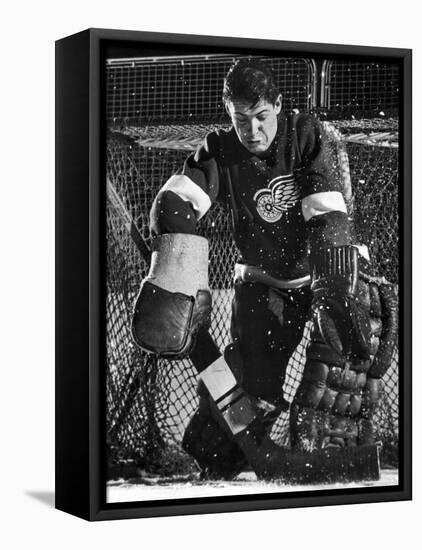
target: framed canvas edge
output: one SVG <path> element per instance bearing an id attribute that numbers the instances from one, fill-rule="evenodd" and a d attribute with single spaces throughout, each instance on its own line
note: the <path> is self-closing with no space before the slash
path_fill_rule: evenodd
<path id="1" fill-rule="evenodd" d="M 55 215 L 56 219 L 55 234 L 55 307 L 56 311 L 55 334 L 55 506 L 59 509 L 82 518 L 89 518 L 89 436 L 90 422 L 89 405 L 90 369 L 88 353 L 89 343 L 89 298 L 88 279 L 89 237 L 89 175 L 88 171 L 90 150 L 89 137 L 89 60 L 85 57 L 89 47 L 90 33 L 86 31 L 73 38 L 57 41 L 55 47 L 56 78 L 55 95 L 56 118 L 55 123 Z M 78 224 L 74 223 L 74 212 L 78 213 Z M 70 158 L 71 153 L 75 161 Z"/>
<path id="2" fill-rule="evenodd" d="M 412 498 L 411 411 L 411 189 L 411 93 L 412 49 L 382 48 L 363 46 L 346 46 L 240 38 L 212 37 L 192 35 L 99 29 L 88 29 L 89 41 L 89 161 L 86 167 L 87 181 L 89 188 L 89 256 L 87 268 L 89 275 L 89 351 L 89 400 L 86 404 L 89 410 L 89 436 L 86 445 L 85 463 L 89 465 L 87 494 L 89 501 L 79 515 L 90 520 L 101 520 L 258 510 L 269 509 L 408 500 Z M 101 190 L 105 167 L 101 156 L 101 137 L 104 131 L 100 108 L 101 88 L 101 47 L 107 41 L 136 41 L 142 48 L 142 43 L 159 41 L 161 45 L 180 44 L 221 46 L 224 38 L 224 46 L 244 48 L 292 51 L 304 55 L 308 51 L 331 55 L 372 56 L 387 57 L 401 63 L 403 70 L 403 91 L 400 130 L 400 141 L 401 180 L 403 184 L 402 200 L 400 209 L 402 246 L 401 297 L 401 356 L 402 360 L 401 369 L 401 461 L 399 486 L 393 489 L 385 487 L 352 491 L 346 490 L 308 491 L 304 494 L 258 495 L 200 499 L 184 499 L 180 501 L 131 502 L 119 504 L 106 504 L 105 499 L 105 489 L 104 438 L 102 434 L 101 383 L 101 370 L 102 344 L 100 327 L 104 320 L 104 310 L 101 300 L 104 279 L 101 275 L 101 223 L 105 197 Z"/>
<path id="3" fill-rule="evenodd" d="M 232 48 L 241 48 L 279 50 L 286 52 L 296 52 L 300 51 L 303 56 L 308 53 L 335 56 L 351 55 L 355 56 L 393 58 L 404 58 L 408 55 L 411 56 L 412 49 L 389 47 L 385 47 L 308 42 L 290 41 L 283 40 L 250 38 L 173 33 L 92 28 L 88 30 L 92 33 L 93 38 L 99 41 L 103 40 L 145 43 L 152 42 L 179 45 L 187 44 L 195 46 L 214 46 Z"/>

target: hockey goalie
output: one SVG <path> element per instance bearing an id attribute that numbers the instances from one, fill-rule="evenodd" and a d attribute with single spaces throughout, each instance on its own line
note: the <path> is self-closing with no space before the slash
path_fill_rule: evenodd
<path id="1" fill-rule="evenodd" d="M 155 238 L 150 271 L 143 283 L 135 306 L 132 330 L 136 343 L 149 352 L 176 358 L 189 355 L 199 373 L 199 405 L 186 430 L 182 446 L 196 460 L 205 478 L 232 479 L 249 464 L 260 478 L 278 478 L 287 482 L 327 482 L 348 479 L 376 479 L 379 473 L 378 452 L 374 432 L 374 420 L 382 385 L 381 379 L 390 362 L 397 331 L 397 306 L 394 291 L 385 281 L 372 276 L 365 248 L 355 244 L 349 215 L 350 189 L 345 188 L 341 156 L 330 144 L 330 134 L 311 114 L 283 114 L 282 98 L 269 68 L 255 59 L 241 59 L 231 67 L 224 82 L 223 101 L 232 123 L 231 130 L 211 132 L 196 152 L 187 158 L 181 170 L 167 181 L 156 197 L 151 210 L 151 231 Z M 212 304 L 208 280 L 209 253 L 207 240 L 197 234 L 197 223 L 217 201 L 230 211 L 233 222 L 233 237 L 241 256 L 235 268 L 231 326 L 231 342 L 222 355 L 208 333 Z M 313 325 L 302 381 L 290 409 L 291 448 L 278 447 L 268 435 L 280 412 L 290 407 L 282 394 L 287 365 L 303 334 L 305 324 L 310 317 Z"/>

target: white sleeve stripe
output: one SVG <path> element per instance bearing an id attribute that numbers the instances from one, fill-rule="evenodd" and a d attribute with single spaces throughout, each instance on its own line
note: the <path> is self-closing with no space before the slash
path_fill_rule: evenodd
<path id="1" fill-rule="evenodd" d="M 339 211 L 347 214 L 347 210 L 342 193 L 337 191 L 331 191 L 327 192 L 321 192 L 312 194 L 302 199 L 302 212 L 306 222 L 307 221 L 316 216 L 335 211 Z"/>
<path id="2" fill-rule="evenodd" d="M 178 195 L 182 199 L 191 203 L 197 215 L 198 219 L 202 218 L 209 209 L 211 205 L 211 201 L 208 195 L 194 182 L 188 177 L 184 175 L 173 175 L 162 188 L 162 191 L 171 191 Z"/>

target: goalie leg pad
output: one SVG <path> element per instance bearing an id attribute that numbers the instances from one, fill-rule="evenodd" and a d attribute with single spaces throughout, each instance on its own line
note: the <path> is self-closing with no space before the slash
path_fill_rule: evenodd
<path id="1" fill-rule="evenodd" d="M 183 440 L 183 448 L 195 459 L 201 468 L 203 477 L 213 479 L 232 479 L 246 467 L 248 461 L 238 444 L 246 439 L 241 435 L 247 432 L 248 446 L 252 440 L 255 447 L 263 435 L 269 431 L 280 413 L 280 409 L 244 393 L 240 385 L 242 377 L 242 361 L 237 344 L 228 345 L 223 356 L 216 360 L 207 368 L 201 372 L 198 388 L 199 402 L 198 410 L 188 424 Z M 206 349 L 201 350 L 206 354 Z"/>
<path id="2" fill-rule="evenodd" d="M 232 344 L 227 346 L 223 357 L 218 358 L 207 368 L 202 371 L 197 390 L 199 397 L 198 409 L 190 421 L 184 434 L 182 446 L 197 462 L 201 469 L 203 478 L 231 480 L 244 469 L 248 462 L 244 454 L 234 439 L 234 435 L 246 427 L 255 417 L 256 411 L 247 400 L 240 387 L 242 368 L 242 362 L 237 345 Z M 246 414 L 239 408 L 239 404 L 246 400 Z M 203 354 L 208 355 L 204 346 Z M 215 396 L 216 400 L 211 397 L 210 392 Z M 234 401 L 234 407 L 229 406 Z M 235 402 L 239 396 L 240 400 Z"/>
<path id="3" fill-rule="evenodd" d="M 302 454 L 292 452 L 275 444 L 267 434 L 264 424 L 257 415 L 247 428 L 233 435 L 233 439 L 238 445 L 259 478 L 283 480 L 289 483 L 314 482 L 332 482 L 344 479 L 355 480 L 376 479 L 379 472 L 376 446 L 367 449 L 362 448 L 363 454 L 356 455 L 342 450 L 334 454 L 325 450 Z M 218 349 L 208 334 L 204 331 L 200 331 L 195 349 L 191 357 L 199 373 L 203 372 L 209 364 L 217 361 L 219 356 Z M 361 456 L 365 456 L 365 462 L 360 461 Z M 202 446 L 202 457 L 206 453 Z M 212 461 L 212 457 L 208 455 L 208 462 Z M 207 463 L 202 462 L 204 469 Z M 185 438 L 185 446 L 189 442 Z M 228 380 L 230 376 L 223 375 Z M 202 346 L 197 346 L 199 341 Z"/>
<path id="4" fill-rule="evenodd" d="M 216 419 L 211 414 L 209 406 L 209 399 L 207 395 L 204 401 L 189 422 L 183 437 L 182 446 L 185 451 L 196 460 L 201 469 L 202 477 L 210 479 L 222 479 L 231 480 L 245 468 L 247 461 L 243 453 L 239 447 Z"/>
<path id="5" fill-rule="evenodd" d="M 359 300 L 370 314 L 370 324 L 371 328 L 370 347 L 371 355 L 369 360 L 364 360 L 355 354 L 348 362 L 342 354 L 336 354 L 332 347 L 325 344 L 325 340 L 315 325 L 311 335 L 311 341 L 307 350 L 307 359 L 302 380 L 291 409 L 291 434 L 293 446 L 299 450 L 310 450 L 330 446 L 344 446 L 376 443 L 374 421 L 382 394 L 383 385 L 380 378 L 389 367 L 397 337 L 398 316 L 396 295 L 392 286 L 384 283 L 380 284 L 367 280 L 364 285 L 359 281 Z"/>
<path id="6" fill-rule="evenodd" d="M 361 395 L 367 380 L 366 373 L 370 365 L 369 361 L 356 362 L 344 361 L 339 355 L 336 361 L 328 362 L 333 353 L 332 347 L 321 342 L 321 336 L 315 327 L 311 335 L 311 341 L 307 350 L 307 359 L 302 380 L 291 408 L 290 425 L 292 445 L 297 451 L 308 452 L 330 446 L 345 447 L 358 444 L 358 431 L 357 422 L 361 407 Z"/>

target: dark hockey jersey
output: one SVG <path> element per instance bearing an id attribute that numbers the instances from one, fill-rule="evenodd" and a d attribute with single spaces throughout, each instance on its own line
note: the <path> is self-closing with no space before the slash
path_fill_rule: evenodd
<path id="1" fill-rule="evenodd" d="M 210 133 L 196 152 L 186 159 L 181 174 L 170 179 L 162 190 L 174 193 L 193 208 L 196 218 L 202 217 L 214 201 L 218 201 L 232 212 L 234 238 L 243 263 L 260 267 L 275 277 L 293 279 L 309 273 L 307 257 L 309 249 L 349 244 L 350 240 L 348 219 L 342 193 L 342 184 L 335 151 L 326 143 L 319 121 L 307 114 L 279 116 L 277 135 L 265 155 L 256 156 L 248 151 L 239 141 L 234 129 Z"/>

